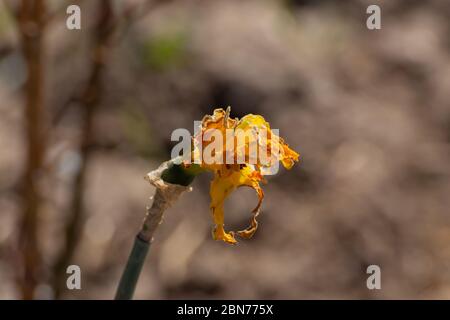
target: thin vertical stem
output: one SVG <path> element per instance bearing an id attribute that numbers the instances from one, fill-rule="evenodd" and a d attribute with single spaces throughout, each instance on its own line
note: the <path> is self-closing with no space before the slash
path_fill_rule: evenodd
<path id="1" fill-rule="evenodd" d="M 138 279 L 146 258 L 150 244 L 153 240 L 154 233 L 162 222 L 164 213 L 179 197 L 184 192 L 190 189 L 188 186 L 193 180 L 191 173 L 180 170 L 179 166 L 175 165 L 173 161 L 167 161 L 161 165 L 158 169 L 149 173 L 146 178 L 152 185 L 156 187 L 156 191 L 153 200 L 152 206 L 147 208 L 147 213 L 145 217 L 140 231 L 135 239 L 134 244 L 118 286 L 115 298 L 117 300 L 125 300 L 132 299 Z M 173 183 L 166 182 L 163 177 L 169 178 Z"/>
<path id="2" fill-rule="evenodd" d="M 126 266 L 119 283 L 115 298 L 117 300 L 128 300 L 132 299 L 135 291 L 136 286 L 150 246 L 150 243 L 145 241 L 136 236 L 133 247 L 127 262 Z"/>
<path id="3" fill-rule="evenodd" d="M 159 225 L 161 224 L 164 212 L 168 206 L 167 202 L 165 199 L 161 190 L 157 189 L 155 194 L 153 203 L 151 207 L 147 209 L 147 214 L 145 218 L 140 231 L 138 235 L 136 236 L 133 247 L 127 262 L 126 266 L 119 283 L 115 298 L 117 300 L 128 300 L 133 298 L 136 285 L 151 243 L 153 238 L 154 233 Z"/>

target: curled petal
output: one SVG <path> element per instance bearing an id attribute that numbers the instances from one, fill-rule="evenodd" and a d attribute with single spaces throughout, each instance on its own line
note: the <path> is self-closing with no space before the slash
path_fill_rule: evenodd
<path id="1" fill-rule="evenodd" d="M 260 115 L 249 114 L 240 119 L 230 119 L 230 108 L 224 109 L 215 109 L 213 115 L 208 115 L 203 118 L 200 132 L 193 139 L 193 155 L 199 155 L 204 150 L 211 151 L 211 157 L 224 161 L 212 162 L 202 159 L 200 165 L 202 169 L 214 172 L 214 178 L 211 184 L 210 194 L 211 198 L 211 208 L 215 226 L 212 237 L 217 240 L 222 240 L 228 243 L 235 244 L 234 232 L 226 232 L 224 226 L 224 200 L 237 188 L 243 186 L 249 186 L 257 192 L 259 201 L 253 213 L 249 227 L 236 233 L 245 239 L 252 237 L 259 225 L 256 219 L 259 214 L 261 205 L 264 195 L 259 183 L 264 181 L 263 176 L 276 173 L 280 161 L 286 169 L 290 169 L 299 159 L 299 154 L 290 148 L 277 134 L 277 130 L 271 130 L 269 123 Z M 223 141 L 213 136 L 211 129 L 219 130 Z"/>
<path id="2" fill-rule="evenodd" d="M 228 243 L 232 244 L 236 243 L 233 232 L 227 233 L 224 229 L 224 203 L 225 199 L 235 188 L 232 183 L 232 179 L 222 179 L 219 174 L 216 173 L 214 180 L 211 183 L 210 193 L 211 201 L 211 208 L 213 216 L 215 227 L 213 231 L 213 236 L 214 240 L 222 240 Z"/>
<path id="3" fill-rule="evenodd" d="M 253 134 L 253 138 L 258 145 L 263 148 L 262 150 L 266 149 L 271 158 L 269 163 L 262 164 L 259 157 L 257 163 L 258 167 L 271 167 L 275 161 L 281 161 L 285 168 L 290 169 L 299 158 L 299 154 L 293 150 L 285 143 L 283 139 L 278 136 L 271 131 L 270 125 L 262 116 L 250 114 L 243 117 L 236 126 L 236 129 L 247 131 L 251 130 Z M 248 154 L 248 145 L 255 141 L 250 140 L 247 144 L 245 150 Z"/>
<path id="4" fill-rule="evenodd" d="M 213 232 L 213 238 L 216 240 L 222 240 L 233 245 L 237 242 L 234 237 L 234 232 L 226 232 L 224 228 L 224 200 L 237 188 L 243 186 L 248 186 L 253 188 L 257 192 L 259 199 L 258 204 L 253 211 L 253 215 L 250 226 L 246 229 L 238 232 L 239 235 L 245 238 L 250 238 L 256 231 L 258 225 L 256 218 L 258 215 L 263 197 L 263 193 L 259 185 L 259 183 L 261 176 L 249 166 L 245 166 L 239 171 L 230 170 L 226 172 L 216 172 L 214 179 L 211 184 L 210 194 L 211 198 L 211 208 L 215 225 Z"/>
<path id="5" fill-rule="evenodd" d="M 259 200 L 257 205 L 255 209 L 252 210 L 253 215 L 251 219 L 251 222 L 249 227 L 248 227 L 244 230 L 238 231 L 237 234 L 243 238 L 248 239 L 252 237 L 256 231 L 258 227 L 258 225 L 257 218 L 260 212 L 260 208 L 264 197 L 264 194 L 258 183 L 255 183 L 255 185 L 251 187 L 254 188 L 258 195 Z"/>
<path id="6" fill-rule="evenodd" d="M 225 110 L 221 109 L 223 108 L 215 109 L 212 116 L 210 115 L 206 115 L 202 120 L 202 129 L 210 129 L 215 128 L 220 129 L 233 128 L 236 126 L 237 120 L 229 117 L 231 108 L 229 107 Z"/>

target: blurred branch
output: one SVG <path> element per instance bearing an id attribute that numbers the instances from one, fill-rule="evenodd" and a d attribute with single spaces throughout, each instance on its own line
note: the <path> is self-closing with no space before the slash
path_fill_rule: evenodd
<path id="1" fill-rule="evenodd" d="M 81 94 L 77 93 L 70 97 L 56 112 L 52 120 L 52 125 L 57 125 L 64 115 L 69 107 L 73 105 L 80 105 L 83 113 L 81 147 L 80 146 L 81 165 L 75 177 L 68 220 L 65 229 L 65 248 L 55 262 L 53 273 L 53 288 L 57 299 L 65 288 L 66 268 L 75 252 L 83 226 L 83 202 L 86 171 L 95 142 L 95 137 L 93 121 L 95 111 L 100 103 L 102 84 L 102 75 L 107 62 L 110 48 L 114 41 L 120 40 L 120 35 L 114 38 L 120 26 L 120 34 L 124 34 L 131 24 L 147 14 L 159 4 L 167 3 L 173 0 L 146 1 L 144 6 L 134 5 L 125 9 L 120 17 L 114 15 L 112 2 L 108 0 L 100 0 L 98 18 L 96 23 L 90 74 L 87 84 Z"/>
<path id="2" fill-rule="evenodd" d="M 67 0 L 62 2 L 59 7 L 51 12 L 47 12 L 47 7 L 41 20 L 46 23 L 44 24 L 47 26 L 58 18 L 63 17 L 66 12 L 67 7 L 75 1 L 71 0 Z M 21 5 L 19 1 L 5 0 L 4 4 L 7 10 L 15 17 L 19 17 L 21 8 Z M 0 60 L 6 56 L 19 49 L 13 44 L 2 44 L 0 47 Z"/>
<path id="3" fill-rule="evenodd" d="M 80 105 L 82 108 L 82 133 L 80 150 L 81 160 L 81 164 L 79 169 L 75 176 L 72 197 L 70 203 L 68 220 L 65 229 L 65 248 L 61 253 L 54 266 L 53 278 L 53 286 L 55 294 L 55 299 L 59 297 L 65 288 L 65 274 L 66 268 L 73 256 L 79 240 L 83 225 L 83 201 L 86 173 L 92 150 L 91 146 L 94 140 L 94 127 L 93 122 L 95 112 L 101 101 L 101 93 L 103 85 L 102 80 L 102 75 L 108 59 L 109 43 L 115 27 L 115 18 L 112 6 L 111 1 L 107 0 L 100 0 L 97 17 L 98 19 L 95 26 L 91 62 L 91 69 L 88 81 L 80 97 Z"/>
<path id="4" fill-rule="evenodd" d="M 38 217 L 41 205 L 39 190 L 39 180 L 42 170 L 46 143 L 45 130 L 45 113 L 43 92 L 44 84 L 44 77 L 42 61 L 43 51 L 43 38 L 45 19 L 45 7 L 44 0 L 22 0 L 15 10 L 18 20 L 22 52 L 25 60 L 28 74 L 25 85 L 25 116 L 27 145 L 26 160 L 23 178 L 22 195 L 24 199 L 22 217 L 19 234 L 19 245 L 23 263 L 23 274 L 20 278 L 20 285 L 23 299 L 32 299 L 39 278 L 40 258 L 37 237 L 37 229 Z"/>
<path id="5" fill-rule="evenodd" d="M 44 24 L 47 26 L 58 18 L 63 16 L 66 12 L 66 8 L 71 4 L 78 1 L 76 0 L 66 0 L 62 1 L 56 9 L 50 12 L 47 7 L 41 20 L 46 23 Z M 12 15 L 18 17 L 21 11 L 21 5 L 19 1 L 13 0 L 5 0 L 4 4 L 6 8 L 10 11 Z M 45 3 L 45 0 L 42 1 Z"/>

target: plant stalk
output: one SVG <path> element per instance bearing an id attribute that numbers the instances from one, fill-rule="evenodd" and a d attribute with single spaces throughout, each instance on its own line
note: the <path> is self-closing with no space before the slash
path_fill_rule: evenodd
<path id="1" fill-rule="evenodd" d="M 128 300 L 133 298 L 137 282 L 146 258 L 150 245 L 153 240 L 154 233 L 162 222 L 164 213 L 178 198 L 183 192 L 189 190 L 188 186 L 196 176 L 193 173 L 183 170 L 181 166 L 175 165 L 173 161 L 167 161 L 161 165 L 158 169 L 149 173 L 146 178 L 156 189 L 152 206 L 147 208 L 147 213 L 142 225 L 141 229 L 135 239 L 134 244 L 123 273 L 115 296 L 115 300 Z"/>
<path id="2" fill-rule="evenodd" d="M 140 239 L 138 235 L 135 239 L 133 247 L 129 257 L 124 271 L 119 283 L 119 285 L 116 293 L 115 300 L 128 300 L 132 299 L 138 279 L 147 255 L 150 245 L 150 243 Z"/>
<path id="3" fill-rule="evenodd" d="M 159 225 L 161 224 L 164 212 L 167 207 L 161 192 L 158 188 L 155 194 L 153 203 L 151 207 L 147 209 L 147 214 L 142 225 L 141 230 L 135 239 L 134 244 L 118 287 L 115 298 L 117 300 L 128 300 L 133 298 L 134 293 L 137 282 L 144 263 L 151 243 L 153 239 L 153 235 Z"/>

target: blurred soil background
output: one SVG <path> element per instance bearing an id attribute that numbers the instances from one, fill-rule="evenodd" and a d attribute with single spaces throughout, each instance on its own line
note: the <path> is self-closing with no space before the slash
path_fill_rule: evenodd
<path id="1" fill-rule="evenodd" d="M 450 2 L 446 0 L 413 1 L 409 0 L 310 0 L 269 0 L 78 1 L 0 0 L 0 299 L 111 299 L 154 189 L 142 177 L 170 157 L 172 131 L 177 128 L 193 129 L 193 123 L 218 107 L 232 106 L 232 117 L 240 117 L 248 113 L 262 114 L 302 158 L 301 164 L 268 179 L 259 228 L 253 239 L 231 246 L 211 239 L 212 218 L 209 209 L 209 175 L 196 179 L 192 190 L 168 211 L 158 231 L 137 288 L 136 299 L 196 298 L 277 299 L 450 298 Z M 257 199 L 252 190 L 240 189 L 226 202 L 226 228 L 236 230 L 246 226 Z M 82 290 L 65 289 L 65 267 L 71 263 L 82 267 Z M 366 7 L 372 3 L 382 6 L 382 30 L 371 31 L 366 28 Z M 79 4 L 82 16 L 82 29 L 69 31 L 65 25 L 67 5 Z M 366 268 L 373 263 L 382 267 L 382 290 L 368 290 Z"/>

